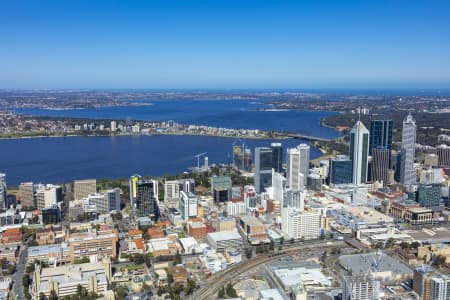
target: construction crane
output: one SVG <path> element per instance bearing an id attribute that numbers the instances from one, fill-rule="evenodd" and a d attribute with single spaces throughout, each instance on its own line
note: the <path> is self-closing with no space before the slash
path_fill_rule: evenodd
<path id="1" fill-rule="evenodd" d="M 200 169 L 200 157 L 206 155 L 207 153 L 208 152 L 204 152 L 199 154 L 197 154 L 193 156 L 197 158 L 197 171 L 201 170 Z"/>

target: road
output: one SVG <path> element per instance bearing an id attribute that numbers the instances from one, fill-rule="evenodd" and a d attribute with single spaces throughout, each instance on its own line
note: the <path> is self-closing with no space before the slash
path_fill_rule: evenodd
<path id="1" fill-rule="evenodd" d="M 201 286 L 189 299 L 200 299 L 204 300 L 215 299 L 218 289 L 233 281 L 236 278 L 242 274 L 264 263 L 267 263 L 273 260 L 277 260 L 280 258 L 292 255 L 300 250 L 304 251 L 316 251 L 319 247 L 321 251 L 335 247 L 344 247 L 348 246 L 344 242 L 340 241 L 331 242 L 327 241 L 321 241 L 309 243 L 299 246 L 281 250 L 274 255 L 274 253 L 269 253 L 261 255 L 253 259 L 242 262 L 224 271 L 215 274 L 205 281 Z"/>
<path id="2" fill-rule="evenodd" d="M 22 278 L 24 274 L 26 266 L 27 256 L 28 253 L 26 244 L 23 244 L 20 250 L 20 251 L 16 268 L 16 271 L 13 276 L 14 280 L 13 286 L 12 290 L 16 299 L 25 299 L 25 297 L 23 291 Z"/>

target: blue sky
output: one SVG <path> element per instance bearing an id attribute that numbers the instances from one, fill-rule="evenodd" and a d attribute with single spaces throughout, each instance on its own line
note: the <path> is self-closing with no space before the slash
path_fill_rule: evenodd
<path id="1" fill-rule="evenodd" d="M 170 0 L 152 1 L 37 0 L 33 1 L 1 0 L 0 5 L 0 88 L 345 88 L 450 87 L 450 0 L 428 0 L 306 1 L 243 1 L 174 1 Z"/>

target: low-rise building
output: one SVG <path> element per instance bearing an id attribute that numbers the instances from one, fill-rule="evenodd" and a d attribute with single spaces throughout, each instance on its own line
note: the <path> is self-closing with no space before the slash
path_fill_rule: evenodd
<path id="1" fill-rule="evenodd" d="M 206 226 L 204 223 L 200 222 L 191 222 L 193 223 L 189 223 L 188 230 L 190 235 L 195 238 L 198 239 L 205 238 L 207 234 L 207 231 Z"/>

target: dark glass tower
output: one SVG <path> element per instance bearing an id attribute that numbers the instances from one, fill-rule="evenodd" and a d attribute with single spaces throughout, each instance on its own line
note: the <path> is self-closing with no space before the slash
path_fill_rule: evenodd
<path id="1" fill-rule="evenodd" d="M 369 154 L 372 155 L 373 149 L 378 148 L 383 148 L 391 150 L 392 148 L 392 140 L 393 124 L 392 120 L 383 120 L 372 120 L 370 126 L 370 133 Z"/>
<path id="2" fill-rule="evenodd" d="M 280 143 L 273 143 L 271 144 L 272 154 L 272 167 L 275 171 L 276 172 L 281 172 L 282 170 L 282 157 L 283 159 L 282 144 Z"/>

